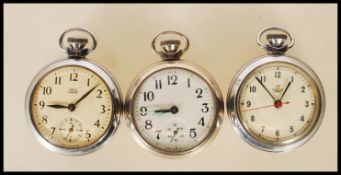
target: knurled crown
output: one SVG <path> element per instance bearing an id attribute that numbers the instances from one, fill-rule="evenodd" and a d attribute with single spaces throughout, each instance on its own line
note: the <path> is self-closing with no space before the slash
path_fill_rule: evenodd
<path id="1" fill-rule="evenodd" d="M 71 49 L 78 50 L 82 50 L 88 42 L 88 39 L 86 38 L 78 38 L 70 37 L 66 39 L 68 40 L 67 41 L 71 47 Z"/>
<path id="2" fill-rule="evenodd" d="M 165 41 L 161 41 L 160 44 L 165 52 L 168 53 L 172 53 L 172 54 L 178 51 L 180 45 L 180 41 L 178 40 L 163 40 Z"/>
<path id="3" fill-rule="evenodd" d="M 283 34 L 269 34 L 267 35 L 266 36 L 266 37 L 269 42 L 271 46 L 276 47 L 282 47 L 286 41 L 287 39 L 287 35 Z"/>
<path id="4" fill-rule="evenodd" d="M 163 40 L 165 41 L 161 41 L 160 44 L 163 49 L 163 52 L 161 52 L 161 57 L 165 60 L 176 60 L 180 59 L 180 58 L 182 54 L 182 50 L 179 50 L 180 42 L 180 40 Z"/>
<path id="5" fill-rule="evenodd" d="M 86 48 L 85 47 L 88 42 L 88 39 L 86 38 L 80 38 L 70 37 L 66 39 L 69 44 L 69 47 L 67 47 L 67 52 L 69 56 L 74 57 L 78 57 L 80 58 L 86 56 L 88 53 L 88 49 Z"/>
<path id="6" fill-rule="evenodd" d="M 287 39 L 287 35 L 283 34 L 268 34 L 267 36 L 267 40 L 268 39 L 278 38 Z"/>

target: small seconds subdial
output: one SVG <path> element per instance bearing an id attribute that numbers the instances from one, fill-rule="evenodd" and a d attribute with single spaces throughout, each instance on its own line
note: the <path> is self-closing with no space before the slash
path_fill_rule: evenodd
<path id="1" fill-rule="evenodd" d="M 70 149 L 84 148 L 97 142 L 106 131 L 112 120 L 112 107 L 113 101 L 108 87 L 101 77 L 89 69 L 79 66 L 63 66 L 55 69 L 46 74 L 36 85 L 31 97 L 30 110 L 33 122 L 37 130 L 42 137 L 52 144 L 58 147 Z"/>
<path id="2" fill-rule="evenodd" d="M 302 70 L 291 64 L 277 62 L 264 65 L 257 68 L 245 79 L 239 94 L 240 100 L 238 105 L 239 107 L 240 118 L 244 127 L 253 137 L 272 145 L 282 145 L 292 143 L 305 136 L 312 128 L 318 117 L 318 90 L 312 79 Z"/>
<path id="3" fill-rule="evenodd" d="M 133 121 L 139 134 L 145 142 L 159 150 L 170 152 L 183 152 L 192 149 L 208 138 L 212 130 L 215 129 L 215 123 L 216 103 L 215 98 L 207 82 L 195 73 L 186 69 L 178 68 L 167 68 L 169 69 L 160 70 L 152 74 L 144 80 L 137 90 L 133 102 Z"/>
<path id="4" fill-rule="evenodd" d="M 181 142 L 182 138 L 185 138 L 185 134 L 184 132 L 186 129 L 184 125 L 181 121 L 174 120 L 169 123 L 167 128 L 166 131 L 168 133 L 167 137 L 169 138 L 169 143 L 173 143 L 176 144 L 180 142 Z"/>
<path id="5" fill-rule="evenodd" d="M 82 124 L 78 119 L 71 117 L 69 118 L 67 118 L 62 121 L 60 126 L 58 129 L 60 132 L 65 141 L 70 142 L 74 142 L 81 138 L 82 137 L 84 128 Z"/>

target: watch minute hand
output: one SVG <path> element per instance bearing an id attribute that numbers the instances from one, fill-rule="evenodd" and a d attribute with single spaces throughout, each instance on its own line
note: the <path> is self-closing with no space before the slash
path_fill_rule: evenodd
<path id="1" fill-rule="evenodd" d="M 259 79 L 258 77 L 255 77 L 256 79 L 262 86 L 266 91 L 272 98 L 275 102 L 276 100 L 276 99 L 269 91 Z"/>
<path id="2" fill-rule="evenodd" d="M 98 85 L 98 84 L 95 86 L 87 92 L 78 100 L 73 104 L 76 105 L 91 93 Z"/>

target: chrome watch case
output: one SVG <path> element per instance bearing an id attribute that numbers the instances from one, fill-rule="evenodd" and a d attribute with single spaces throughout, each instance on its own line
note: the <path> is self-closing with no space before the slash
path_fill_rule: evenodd
<path id="1" fill-rule="evenodd" d="M 68 30 L 63 33 L 60 39 L 60 43 L 61 47 L 65 49 L 70 57 L 60 60 L 56 61 L 48 65 L 44 68 L 35 76 L 33 80 L 30 84 L 26 94 L 25 109 L 26 114 L 26 118 L 34 134 L 40 143 L 49 150 L 55 152 L 60 153 L 66 155 L 82 155 L 90 153 L 96 150 L 107 143 L 115 132 L 120 122 L 120 118 L 123 113 L 123 104 L 121 92 L 117 82 L 109 72 L 103 67 L 94 61 L 85 58 L 86 55 L 91 51 L 95 49 L 96 45 L 96 41 L 93 35 L 89 32 L 84 29 L 80 28 L 73 28 Z M 42 136 L 40 134 L 34 125 L 31 116 L 31 112 L 30 107 L 32 94 L 38 82 L 42 78 L 48 73 L 53 70 L 65 66 L 79 66 L 87 69 L 95 73 L 100 77 L 101 77 L 108 87 L 109 88 L 113 103 L 112 109 L 114 109 L 112 114 L 111 121 L 106 131 L 100 139 L 99 139 L 93 144 L 83 148 L 73 149 L 67 149 L 56 146 L 52 144 L 48 141 Z M 66 33 L 72 32 L 73 31 L 79 31 L 87 33 L 92 37 L 93 41 L 93 46 L 91 49 L 74 50 L 68 48 L 63 45 L 63 38 Z"/>
<path id="2" fill-rule="evenodd" d="M 269 54 L 252 59 L 249 63 L 245 64 L 237 73 L 233 79 L 230 85 L 227 96 L 227 113 L 232 123 L 234 129 L 239 136 L 243 138 L 246 142 L 255 147 L 262 150 L 270 152 L 286 152 L 292 150 L 297 147 L 302 145 L 308 141 L 317 131 L 322 121 L 325 109 L 325 97 L 324 90 L 322 84 L 320 80 L 316 74 L 307 64 L 300 60 L 292 56 L 286 55 L 285 51 L 293 46 L 294 42 L 293 37 L 285 30 L 280 28 L 274 27 L 263 29 L 258 35 L 257 40 L 259 45 L 267 50 Z M 263 65 L 275 62 L 280 64 L 280 62 L 290 64 L 297 67 L 302 70 L 310 76 L 315 84 L 318 90 L 320 103 L 318 115 L 318 118 L 314 126 L 307 135 L 305 135 L 301 138 L 294 140 L 287 142 L 292 142 L 286 145 L 273 145 L 262 143 L 257 140 L 251 136 L 243 126 L 241 122 L 239 117 L 238 102 L 240 91 L 243 82 L 250 73 L 257 68 Z M 291 43 L 288 45 L 284 45 L 283 40 L 279 41 L 275 41 L 269 45 L 265 45 L 261 43 L 261 35 L 268 30 L 279 30 L 287 34 L 291 40 Z"/>
<path id="3" fill-rule="evenodd" d="M 180 56 L 187 50 L 189 43 L 188 39 L 182 34 L 178 32 L 172 31 L 167 31 L 161 33 L 153 39 L 152 45 L 154 52 L 158 53 L 163 59 L 163 61 L 155 63 L 147 67 L 141 72 L 137 76 L 134 80 L 127 93 L 125 101 L 125 109 L 124 109 L 127 121 L 128 126 L 132 132 L 134 139 L 145 149 L 157 155 L 162 156 L 169 158 L 179 157 L 200 152 L 209 142 L 211 142 L 216 135 L 223 119 L 224 113 L 224 107 L 222 95 L 220 89 L 218 85 L 210 74 L 205 70 L 196 64 L 190 63 L 186 61 L 180 60 Z M 195 147 L 191 149 L 179 152 L 175 152 L 163 150 L 161 150 L 151 145 L 145 140 L 141 136 L 136 128 L 136 124 L 134 118 L 134 110 L 133 101 L 134 101 L 136 92 L 144 81 L 146 79 L 153 74 L 159 71 L 164 70 L 169 68 L 175 68 L 187 70 L 192 72 L 202 78 L 209 86 L 211 91 L 214 96 L 216 109 L 214 123 L 209 133 L 206 137 L 200 144 Z M 155 48 L 155 41 L 159 36 L 170 33 L 179 35 L 183 37 L 187 44 L 186 48 L 177 52 L 172 52 L 172 54 L 168 54 L 164 52 L 157 52 Z M 165 47 L 172 48 L 176 48 L 179 46 L 171 46 L 169 45 Z M 167 44 L 174 44 L 174 41 L 171 41 Z M 165 42 L 168 43 L 167 39 Z M 177 44 L 181 44 L 176 42 L 175 42 Z"/>

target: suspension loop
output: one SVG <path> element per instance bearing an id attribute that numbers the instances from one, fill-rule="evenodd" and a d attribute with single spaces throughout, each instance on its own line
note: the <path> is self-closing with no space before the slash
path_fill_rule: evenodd
<path id="1" fill-rule="evenodd" d="M 152 44 L 153 52 L 160 55 L 164 60 L 179 60 L 182 55 L 182 54 L 188 50 L 190 43 L 187 37 L 181 33 L 176 31 L 166 31 L 159 34 L 153 39 Z M 162 40 L 160 39 L 166 35 L 171 35 L 171 34 L 175 35 L 180 38 L 178 39 L 166 39 Z M 157 49 L 156 43 L 159 39 L 160 41 L 158 48 L 160 49 Z"/>
<path id="2" fill-rule="evenodd" d="M 71 28 L 62 33 L 62 34 L 59 40 L 59 44 L 62 49 L 66 50 L 66 51 L 70 58 L 71 57 L 82 58 L 95 49 L 97 45 L 97 42 L 94 35 L 90 32 L 84 29 L 80 28 Z M 67 37 L 66 42 L 67 40 L 68 46 L 65 45 L 65 43 L 64 39 L 66 35 L 72 32 L 78 32 L 76 31 L 81 32 L 86 34 L 91 37 L 92 42 L 92 46 L 89 48 L 85 47 L 88 43 L 88 38 L 86 37 L 79 37 L 73 36 Z"/>

